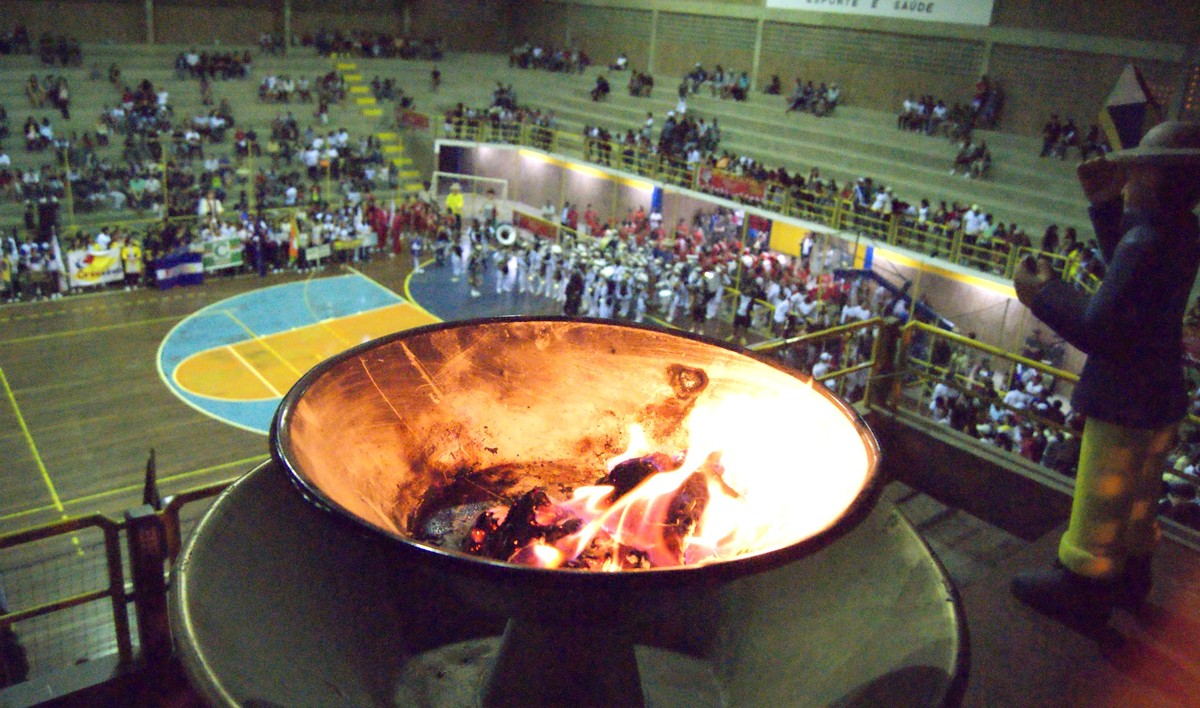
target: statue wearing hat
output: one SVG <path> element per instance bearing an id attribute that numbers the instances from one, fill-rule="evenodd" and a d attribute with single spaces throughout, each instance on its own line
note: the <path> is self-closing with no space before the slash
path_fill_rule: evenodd
<path id="1" fill-rule="evenodd" d="M 1078 179 L 1091 205 L 1089 211 L 1107 267 L 1105 279 L 1091 296 L 1062 281 L 1046 260 L 1025 262 L 1015 277 L 1017 296 L 1036 316 L 1088 356 L 1072 398 L 1073 411 L 1086 416 L 1069 527 L 1060 541 L 1055 565 L 1049 570 L 1021 573 L 1013 579 L 1012 592 L 1024 604 L 1086 630 L 1104 626 L 1115 606 L 1137 611 L 1151 590 L 1151 560 L 1157 538 L 1156 511 L 1166 457 L 1175 444 L 1178 424 L 1186 414 L 1188 399 L 1182 366 L 1182 322 L 1192 284 L 1200 264 L 1200 225 L 1194 210 L 1200 203 L 1200 123 L 1168 121 L 1148 131 L 1137 147 L 1083 162 L 1078 169 Z"/>

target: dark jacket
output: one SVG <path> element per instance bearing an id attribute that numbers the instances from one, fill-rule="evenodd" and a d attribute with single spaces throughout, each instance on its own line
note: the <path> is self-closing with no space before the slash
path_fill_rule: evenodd
<path id="1" fill-rule="evenodd" d="M 1155 428 L 1184 418 L 1188 399 L 1182 364 L 1182 322 L 1193 280 L 1200 265 L 1200 226 L 1192 213 L 1169 222 L 1164 214 L 1142 211 L 1121 211 L 1120 200 L 1092 207 L 1089 211 L 1107 269 L 1103 282 L 1092 297 L 1057 279 L 1046 285 L 1033 300 L 1032 312 L 1088 357 L 1072 398 L 1072 409 L 1107 422 L 1139 429 Z"/>

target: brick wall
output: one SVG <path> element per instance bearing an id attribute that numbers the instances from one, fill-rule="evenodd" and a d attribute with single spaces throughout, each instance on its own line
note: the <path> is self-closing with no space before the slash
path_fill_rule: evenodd
<path id="1" fill-rule="evenodd" d="M 125 43 L 136 43 L 145 41 L 144 3 L 132 0 L 116 1 L 87 0 L 1 0 L 0 5 L 0 29 L 7 31 L 18 23 L 24 23 L 35 41 L 44 32 L 73 36 L 83 41 L 107 40 Z"/>
<path id="2" fill-rule="evenodd" d="M 1016 46 L 998 45 L 993 48 L 990 67 L 992 75 L 1001 79 L 1005 88 L 1009 108 L 1005 110 L 1004 124 L 1007 131 L 1037 135 L 1051 111 L 1064 118 L 1072 116 L 1085 132 L 1088 125 L 1095 121 L 1108 95 L 1126 64 L 1133 63 L 1139 67 L 1156 97 L 1163 105 L 1170 106 L 1182 78 L 1182 68 L 1177 65 L 1113 56 Z"/>
<path id="3" fill-rule="evenodd" d="M 752 68 L 756 23 L 752 20 L 664 12 L 660 14 L 656 41 L 656 73 L 682 76 L 698 62 L 710 69 L 720 63 L 724 69 L 750 72 Z"/>
<path id="4" fill-rule="evenodd" d="M 885 110 L 895 110 L 908 94 L 930 93 L 951 101 L 969 99 L 983 55 L 983 44 L 976 42 L 901 35 L 775 22 L 769 22 L 764 27 L 759 85 L 764 85 L 772 74 L 780 74 L 786 90 L 790 90 L 794 78 L 840 84 L 847 101 L 856 105 Z"/>

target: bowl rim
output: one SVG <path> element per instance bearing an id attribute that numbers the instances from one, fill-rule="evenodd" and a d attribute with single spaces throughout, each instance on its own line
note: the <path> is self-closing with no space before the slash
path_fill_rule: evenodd
<path id="1" fill-rule="evenodd" d="M 428 335 L 439 331 L 486 325 L 538 324 L 570 323 L 642 331 L 650 334 L 687 339 L 743 356 L 802 380 L 813 381 L 811 376 L 751 350 L 698 334 L 651 325 L 595 318 L 556 316 L 516 316 L 454 320 L 406 329 L 357 345 L 319 363 L 303 375 L 284 396 L 273 417 L 269 433 L 270 454 L 305 500 L 336 520 L 368 536 L 396 541 L 396 546 L 456 574 L 500 576 L 514 582 L 530 581 L 551 585 L 604 585 L 637 586 L 645 584 L 681 585 L 724 580 L 764 571 L 808 556 L 832 544 L 859 524 L 875 508 L 884 484 L 881 472 L 882 452 L 877 439 L 860 412 L 822 384 L 811 386 L 850 419 L 865 447 L 869 464 L 863 484 L 854 499 L 828 526 L 809 537 L 783 547 L 709 563 L 612 572 L 528 566 L 473 555 L 415 540 L 368 522 L 331 498 L 293 463 L 288 453 L 291 418 L 307 390 L 334 368 L 364 352 L 401 340 Z"/>

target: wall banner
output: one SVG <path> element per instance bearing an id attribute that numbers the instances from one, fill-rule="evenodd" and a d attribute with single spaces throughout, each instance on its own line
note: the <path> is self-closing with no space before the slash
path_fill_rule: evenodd
<path id="1" fill-rule="evenodd" d="M 212 271 L 232 267 L 240 267 L 243 263 L 243 245 L 240 239 L 236 237 L 223 237 L 204 242 L 203 264 L 205 271 Z"/>
<path id="2" fill-rule="evenodd" d="M 766 8 L 855 15 L 869 17 L 892 18 L 959 24 L 986 26 L 991 24 L 994 0 L 766 0 Z"/>
<path id="3" fill-rule="evenodd" d="M 105 250 L 75 250 L 67 252 L 66 256 L 70 287 L 90 287 L 124 280 L 124 271 L 119 247 Z"/>

